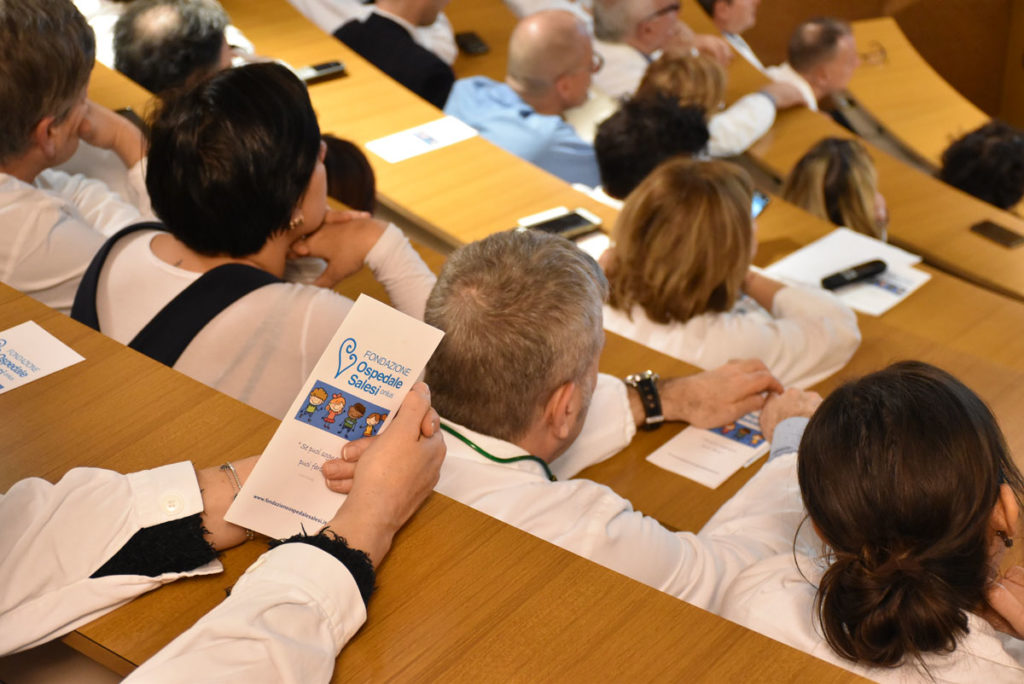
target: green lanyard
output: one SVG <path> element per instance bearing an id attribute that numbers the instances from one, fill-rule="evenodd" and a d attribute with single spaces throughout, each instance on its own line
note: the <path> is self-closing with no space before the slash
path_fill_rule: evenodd
<path id="1" fill-rule="evenodd" d="M 502 458 L 494 456 L 472 441 L 452 428 L 441 422 L 441 428 L 461 441 L 475 451 L 488 459 L 501 464 L 509 464 L 521 461 L 533 461 L 540 465 L 547 477 L 551 481 L 557 481 L 557 479 L 550 469 L 548 464 L 538 457 L 531 455 L 525 455 L 508 458 Z"/>

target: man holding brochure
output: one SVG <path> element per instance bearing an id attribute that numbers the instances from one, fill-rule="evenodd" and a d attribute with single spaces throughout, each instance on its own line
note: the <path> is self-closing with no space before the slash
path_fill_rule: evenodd
<path id="1" fill-rule="evenodd" d="M 449 447 L 437 490 L 483 512 L 637 580 L 706 608 L 714 608 L 731 577 L 765 554 L 780 552 L 792 539 L 732 544 L 727 529 L 730 525 L 758 526 L 760 517 L 768 519 L 776 504 L 775 487 L 792 474 L 784 468 L 766 466 L 734 499 L 728 502 L 701 534 L 674 533 L 632 509 L 631 504 L 606 487 L 587 480 L 550 480 L 569 476 L 618 452 L 629 443 L 639 425 L 658 423 L 658 401 L 663 418 L 713 428 L 762 407 L 766 394 L 783 389 L 759 361 L 734 361 L 718 369 L 687 377 L 662 380 L 632 375 L 627 382 L 596 372 L 603 343 L 602 305 L 608 285 L 598 265 L 570 241 L 538 231 L 511 231 L 491 236 L 454 252 L 449 258 L 428 301 L 425 321 L 446 333 L 425 371 Z M 322 469 L 330 484 L 337 464 L 329 463 Z"/>

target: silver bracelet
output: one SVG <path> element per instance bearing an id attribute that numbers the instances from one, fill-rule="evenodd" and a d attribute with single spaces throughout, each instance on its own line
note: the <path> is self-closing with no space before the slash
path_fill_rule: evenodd
<path id="1" fill-rule="evenodd" d="M 241 489 L 242 485 L 236 469 L 231 462 L 227 462 L 220 466 L 220 470 L 226 473 L 231 481 L 234 489 L 233 500 L 237 498 L 237 496 Z M 255 538 L 255 533 L 251 530 L 245 527 L 246 539 L 250 541 Z"/>

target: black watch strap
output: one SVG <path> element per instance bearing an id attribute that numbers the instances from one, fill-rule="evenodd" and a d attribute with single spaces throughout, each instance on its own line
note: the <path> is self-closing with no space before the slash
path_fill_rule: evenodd
<path id="1" fill-rule="evenodd" d="M 659 427 L 664 421 L 660 397 L 657 387 L 659 376 L 650 369 L 642 373 L 630 375 L 624 378 L 624 382 L 635 389 L 639 394 L 645 415 L 644 423 L 641 427 L 646 430 L 653 430 Z"/>

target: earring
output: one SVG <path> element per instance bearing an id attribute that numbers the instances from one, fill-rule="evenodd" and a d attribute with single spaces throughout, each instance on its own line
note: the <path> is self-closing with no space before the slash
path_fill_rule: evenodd
<path id="1" fill-rule="evenodd" d="M 1001 530 L 997 530 L 996 534 L 1003 542 L 1006 547 L 1009 548 L 1013 546 L 1014 540 L 1008 536 L 1006 532 Z"/>
<path id="2" fill-rule="evenodd" d="M 303 225 L 304 221 L 304 217 L 301 213 L 291 219 L 289 223 L 289 230 L 294 230 L 299 227 Z"/>

